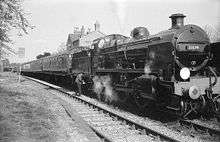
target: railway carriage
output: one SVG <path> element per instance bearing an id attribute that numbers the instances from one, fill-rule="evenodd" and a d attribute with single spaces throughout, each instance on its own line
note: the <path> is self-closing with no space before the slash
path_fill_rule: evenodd
<path id="1" fill-rule="evenodd" d="M 31 76 L 40 72 L 42 72 L 42 60 L 36 60 L 28 62 L 27 62 L 21 65 L 21 73 L 26 75 L 30 75 Z"/>
<path id="2" fill-rule="evenodd" d="M 42 62 L 43 70 L 44 72 L 62 74 L 68 74 L 69 72 L 70 65 L 69 61 L 70 63 L 69 54 L 67 53 L 63 53 L 61 54 L 50 56 L 48 56 L 42 59 L 43 64 Z"/>
<path id="3" fill-rule="evenodd" d="M 72 62 L 71 67 L 71 73 L 73 74 L 77 74 L 83 72 L 85 74 L 91 74 L 91 56 L 89 50 L 90 49 L 84 49 L 86 50 L 82 50 L 79 52 L 73 53 L 72 55 L 71 64 Z"/>

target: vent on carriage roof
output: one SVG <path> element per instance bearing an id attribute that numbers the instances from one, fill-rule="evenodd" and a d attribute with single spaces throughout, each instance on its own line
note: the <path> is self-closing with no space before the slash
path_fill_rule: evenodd
<path id="1" fill-rule="evenodd" d="M 179 28 L 183 26 L 184 26 L 184 19 L 186 16 L 182 14 L 178 13 L 179 14 L 173 14 L 168 18 L 171 18 L 172 26 L 171 28 Z"/>

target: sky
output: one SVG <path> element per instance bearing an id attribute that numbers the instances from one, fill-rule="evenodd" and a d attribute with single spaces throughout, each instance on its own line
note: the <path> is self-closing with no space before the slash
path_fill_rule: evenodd
<path id="1" fill-rule="evenodd" d="M 182 13 L 186 15 L 185 24 L 196 24 L 203 28 L 207 25 L 216 29 L 220 27 L 220 0 L 24 0 L 23 8 L 30 23 L 36 27 L 32 30 L 29 30 L 29 34 L 22 36 L 17 36 L 17 34 L 13 34 L 12 37 L 13 42 L 12 47 L 16 51 L 21 47 L 25 48 L 25 58 L 19 58 L 15 55 L 11 55 L 9 59 L 11 63 L 16 62 L 24 62 L 36 59 L 36 56 L 45 52 L 49 52 L 52 53 L 57 51 L 60 44 L 66 42 L 69 33 L 73 33 L 74 27 L 79 27 L 80 29 L 83 24 L 86 29 L 89 28 L 94 31 L 94 24 L 97 19 L 101 25 L 101 32 L 108 34 L 118 33 L 127 36 L 129 36 L 132 29 L 138 26 L 142 26 L 147 28 L 151 34 L 155 34 L 160 31 L 169 29 L 171 25 L 169 17 L 171 14 L 178 13 Z"/>

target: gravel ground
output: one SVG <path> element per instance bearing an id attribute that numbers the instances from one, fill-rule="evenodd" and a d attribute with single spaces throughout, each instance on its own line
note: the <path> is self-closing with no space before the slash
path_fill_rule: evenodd
<path id="1" fill-rule="evenodd" d="M 20 83 L 18 83 L 18 75 L 11 73 L 0 73 L 0 142 L 9 142 L 13 141 L 20 142 L 58 142 L 87 142 L 91 140 L 87 137 L 81 132 L 77 126 L 76 122 L 71 119 L 66 113 L 63 107 L 60 105 L 58 100 L 51 94 L 46 91 L 41 87 L 35 85 L 29 81 L 22 78 Z"/>

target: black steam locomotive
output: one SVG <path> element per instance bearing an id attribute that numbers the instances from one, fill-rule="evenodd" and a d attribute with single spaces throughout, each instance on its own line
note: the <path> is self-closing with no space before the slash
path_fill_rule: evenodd
<path id="1" fill-rule="evenodd" d="M 180 114 L 185 117 L 193 113 L 204 113 L 208 112 L 212 114 L 219 113 L 220 91 L 220 85 L 218 82 L 219 78 L 216 72 L 216 67 L 210 66 L 211 52 L 210 42 L 206 33 L 199 27 L 195 25 L 184 25 L 184 14 L 174 14 L 170 16 L 172 22 L 172 26 L 169 30 L 163 31 L 155 35 L 150 35 L 147 29 L 143 27 L 136 27 L 131 33 L 131 38 L 116 34 L 111 35 L 101 38 L 95 40 L 90 48 L 82 48 L 73 52 L 67 52 L 59 55 L 48 57 L 23 64 L 22 73 L 28 75 L 36 74 L 45 77 L 50 77 L 67 81 L 73 82 L 78 74 L 83 73 L 83 78 L 85 83 L 83 88 L 85 92 L 91 92 L 90 89 L 97 94 L 99 98 L 103 98 L 107 101 L 115 100 L 125 102 L 128 98 L 132 98 L 139 108 L 143 109 L 152 103 L 157 106 L 169 109 Z"/>

